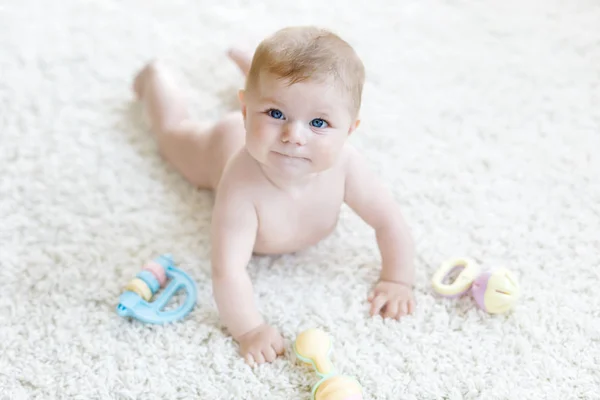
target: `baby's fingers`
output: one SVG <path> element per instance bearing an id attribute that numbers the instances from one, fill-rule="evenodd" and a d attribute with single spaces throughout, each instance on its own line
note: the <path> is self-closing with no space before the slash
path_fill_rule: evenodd
<path id="1" fill-rule="evenodd" d="M 247 353 L 245 357 L 244 358 L 247 364 L 252 367 L 255 365 L 255 361 L 253 355 L 251 353 Z"/>
<path id="2" fill-rule="evenodd" d="M 265 363 L 265 358 L 262 353 L 261 351 L 256 351 L 254 355 L 253 355 L 255 360 L 258 365 Z"/>
<path id="3" fill-rule="evenodd" d="M 407 315 L 408 313 L 408 302 L 403 300 L 401 300 L 398 312 L 398 316 L 399 318 Z"/>
<path id="4" fill-rule="evenodd" d="M 261 352 L 265 360 L 269 362 L 273 362 L 277 357 L 277 355 L 273 347 L 269 346 Z"/>
<path id="5" fill-rule="evenodd" d="M 283 339 L 280 334 L 278 337 L 273 341 L 271 345 L 273 349 L 277 355 L 280 355 L 284 353 L 284 344 Z"/>
<path id="6" fill-rule="evenodd" d="M 283 338 L 282 336 L 278 334 L 276 338 L 272 341 L 271 345 L 275 351 L 276 354 L 283 354 L 284 349 L 283 342 Z"/>
<path id="7" fill-rule="evenodd" d="M 382 292 L 377 286 L 368 296 L 368 301 L 371 302 L 378 296 L 386 294 L 384 293 L 386 292 Z"/>
<path id="8" fill-rule="evenodd" d="M 371 308 L 370 312 L 371 316 L 378 315 L 380 312 L 382 308 L 386 303 L 387 300 L 385 296 L 381 295 L 377 295 L 372 301 L 371 304 Z"/>
<path id="9" fill-rule="evenodd" d="M 409 300 L 408 303 L 408 314 L 413 314 L 415 307 L 415 301 L 413 300 Z"/>
<path id="10" fill-rule="evenodd" d="M 385 305 L 385 309 L 383 315 L 384 318 L 392 318 L 396 319 L 398 318 L 398 314 L 399 306 L 398 301 L 394 300 L 389 300 Z"/>

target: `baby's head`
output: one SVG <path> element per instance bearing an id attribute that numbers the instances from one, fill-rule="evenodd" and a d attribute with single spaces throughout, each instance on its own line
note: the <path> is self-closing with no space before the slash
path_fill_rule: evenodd
<path id="1" fill-rule="evenodd" d="M 240 94 L 247 132 L 246 146 L 250 154 L 265 166 L 272 167 L 297 175 L 319 172 L 329 168 L 334 164 L 348 136 L 359 124 L 358 116 L 360 108 L 365 73 L 362 62 L 349 44 L 331 32 L 313 27 L 293 27 L 280 30 L 260 43 L 255 52 L 244 90 Z"/>

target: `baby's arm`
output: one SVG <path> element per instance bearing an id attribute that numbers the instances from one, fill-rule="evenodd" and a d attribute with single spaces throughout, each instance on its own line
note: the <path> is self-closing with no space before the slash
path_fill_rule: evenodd
<path id="1" fill-rule="evenodd" d="M 212 250 L 212 276 L 214 296 L 219 312 L 221 320 L 233 337 L 239 343 L 242 355 L 249 364 L 273 361 L 283 350 L 283 342 L 279 332 L 265 323 L 256 306 L 251 281 L 246 269 L 252 254 L 258 226 L 256 211 L 250 197 L 242 185 L 237 185 L 223 181 L 216 195 L 211 228 Z"/>
<path id="2" fill-rule="evenodd" d="M 346 164 L 346 178 L 345 201 L 361 218 L 375 230 L 378 246 L 380 250 L 382 261 L 381 279 L 374 292 L 369 298 L 372 305 L 370 314 L 377 314 L 381 312 L 384 317 L 398 318 L 404 315 L 412 313 L 414 306 L 414 301 L 412 293 L 412 286 L 414 282 L 414 267 L 413 263 L 414 251 L 413 241 L 407 226 L 403 218 L 398 204 L 391 193 L 371 170 L 362 156 L 352 146 L 348 146 L 349 154 Z"/>

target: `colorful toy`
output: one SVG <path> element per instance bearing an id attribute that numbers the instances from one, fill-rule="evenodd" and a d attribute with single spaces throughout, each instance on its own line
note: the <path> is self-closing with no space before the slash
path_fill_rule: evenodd
<path id="1" fill-rule="evenodd" d="M 118 305 L 116 309 L 118 314 L 123 317 L 132 317 L 146 323 L 161 324 L 172 322 L 183 318 L 192 310 L 196 303 L 197 293 L 195 282 L 183 271 L 176 268 L 170 255 L 162 255 L 147 263 L 142 270 L 125 288 L 125 292 L 121 294 Z M 174 310 L 162 311 L 167 302 L 181 289 L 185 290 L 187 296 L 184 303 Z M 164 288 L 163 292 L 151 302 L 152 298 L 160 288 Z"/>
<path id="2" fill-rule="evenodd" d="M 469 258 L 457 258 L 445 261 L 436 272 L 432 279 L 432 286 L 437 293 L 445 297 L 453 298 L 461 296 L 470 290 L 478 306 L 485 311 L 492 314 L 498 314 L 506 312 L 512 308 L 520 296 L 520 288 L 514 275 L 505 268 L 499 268 L 491 272 L 480 273 L 480 267 L 475 261 Z M 463 269 L 452 283 L 444 283 L 444 279 L 459 269 Z"/>
<path id="3" fill-rule="evenodd" d="M 301 333 L 297 338 L 294 344 L 294 351 L 299 360 L 313 366 L 317 375 L 322 378 L 312 387 L 311 400 L 362 400 L 362 389 L 360 384 L 353 378 L 343 375 L 337 373 L 329 357 L 332 350 L 332 343 L 330 338 L 324 331 L 317 329 L 310 329 Z"/>

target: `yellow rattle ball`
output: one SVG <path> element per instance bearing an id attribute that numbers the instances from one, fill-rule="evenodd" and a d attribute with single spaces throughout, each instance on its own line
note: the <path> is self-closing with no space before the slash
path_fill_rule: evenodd
<path id="1" fill-rule="evenodd" d="M 520 288 L 516 278 L 512 272 L 505 268 L 499 268 L 491 272 L 485 272 L 478 277 L 474 282 L 471 290 L 474 298 L 480 308 L 492 314 L 499 314 L 504 313 L 512 309 L 520 296 Z"/>
<path id="2" fill-rule="evenodd" d="M 330 359 L 332 348 L 332 341 L 328 334 L 319 329 L 309 329 L 299 334 L 294 344 L 294 351 L 298 359 L 302 362 L 306 364 L 312 365 L 316 373 L 321 379 L 313 386 L 311 400 L 362 400 L 363 389 L 356 379 L 343 375 L 337 373 Z"/>
<path id="3" fill-rule="evenodd" d="M 315 400 L 362 400 L 362 389 L 356 380 L 344 375 L 337 375 L 323 381 L 317 388 L 314 394 Z"/>

